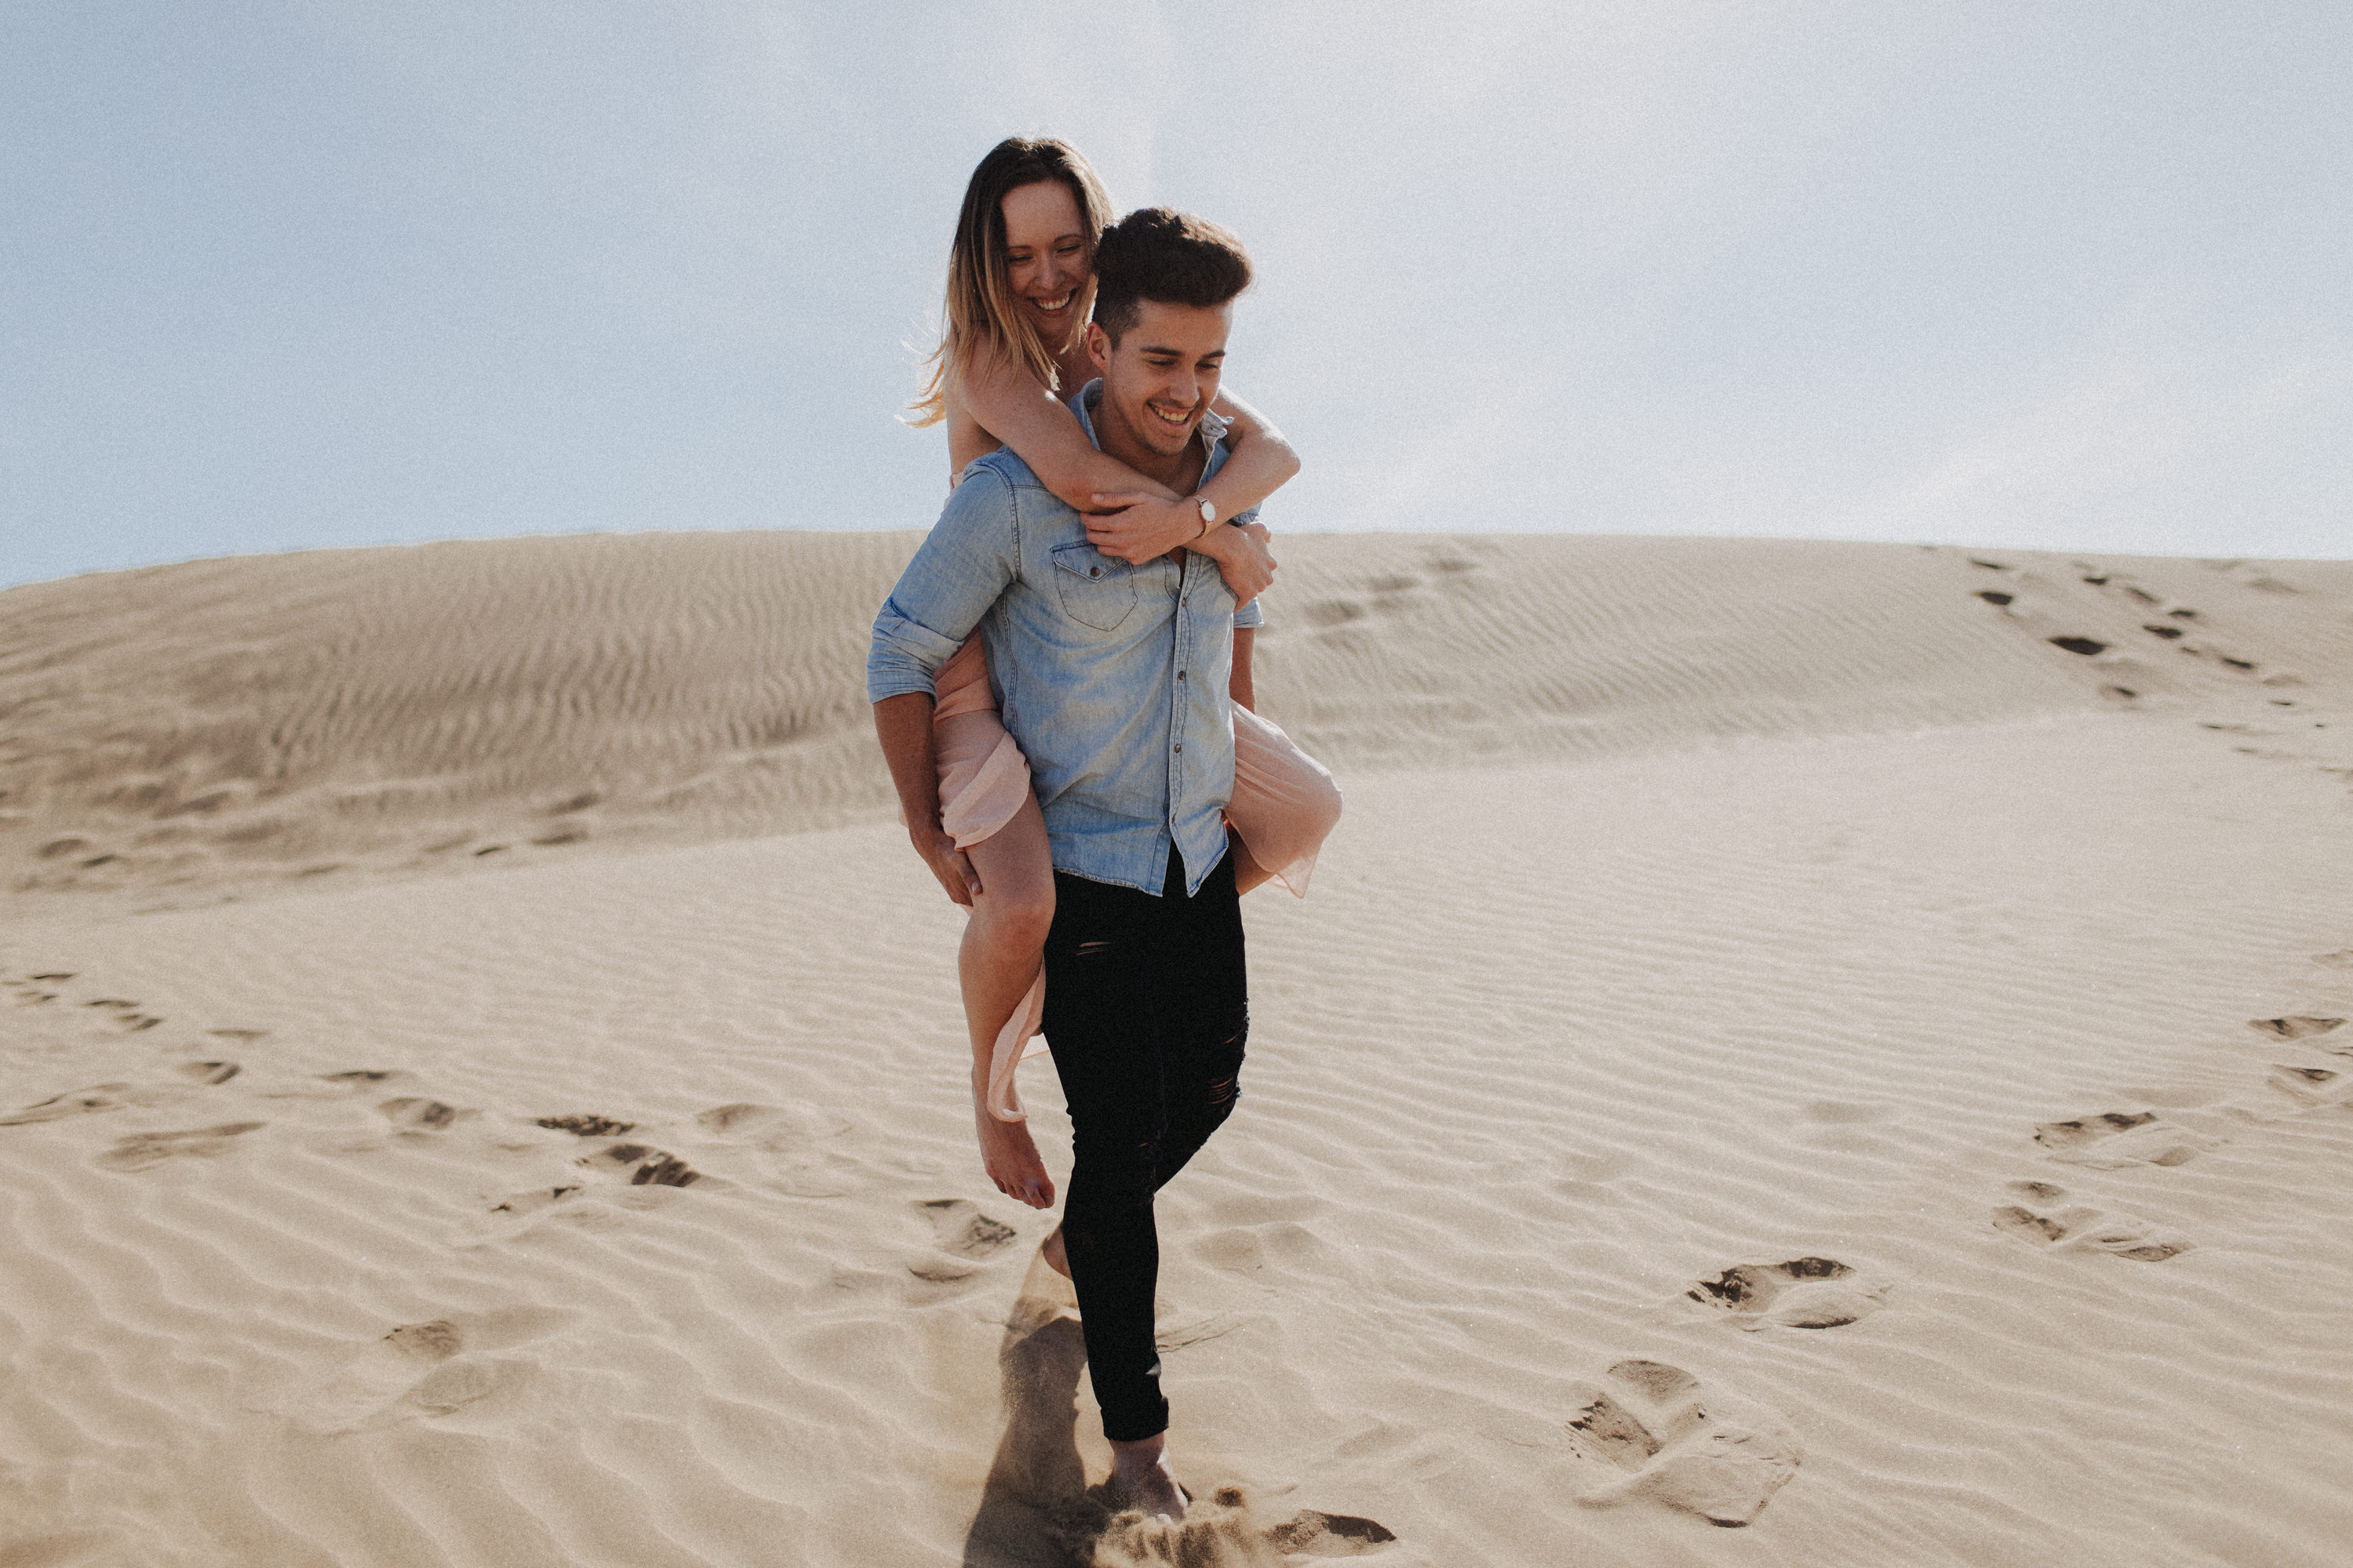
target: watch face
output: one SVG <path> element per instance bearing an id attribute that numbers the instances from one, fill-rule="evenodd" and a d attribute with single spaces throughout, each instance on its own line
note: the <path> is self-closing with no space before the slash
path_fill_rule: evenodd
<path id="1" fill-rule="evenodd" d="M 1218 514 L 1214 504 L 1204 498 L 1198 500 L 1199 512 L 1205 525 L 1211 525 L 1217 521 Z"/>

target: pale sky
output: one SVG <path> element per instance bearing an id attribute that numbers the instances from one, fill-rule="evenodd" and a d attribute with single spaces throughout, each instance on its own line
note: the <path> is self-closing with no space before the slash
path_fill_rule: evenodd
<path id="1" fill-rule="evenodd" d="M 1841 538 L 2210 556 L 2353 557 L 2353 139 L 2346 133 L 2353 8 L 2342 0 L 1878 0 L 1874 3 L 961 5 L 319 0 L 0 0 L 0 584 L 227 552 L 596 530 L 926 527 L 944 493 L 944 437 L 894 423 L 934 314 L 955 205 L 974 162 L 1006 133 L 1063 134 L 1090 153 L 1120 208 L 1166 203 L 1225 222 L 1251 246 L 1261 280 L 1240 304 L 1228 379 L 1292 436 L 1308 468 L 1266 510 L 1281 530 L 1529 531 Z"/>

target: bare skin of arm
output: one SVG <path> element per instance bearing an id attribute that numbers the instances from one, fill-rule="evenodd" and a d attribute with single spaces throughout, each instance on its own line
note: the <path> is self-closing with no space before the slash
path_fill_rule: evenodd
<path id="1" fill-rule="evenodd" d="M 1255 627 L 1234 630 L 1229 693 L 1235 705 L 1255 712 L 1251 659 Z"/>
<path id="2" fill-rule="evenodd" d="M 934 728 L 934 698 L 921 691 L 890 697 L 873 704 L 876 731 L 901 802 L 912 845 L 953 901 L 968 908 L 983 888 L 972 863 L 941 826 Z"/>
<path id="3" fill-rule="evenodd" d="M 1211 403 L 1212 410 L 1234 422 L 1227 437 L 1229 460 L 1196 493 L 1210 501 L 1220 519 L 1229 519 L 1262 502 L 1301 469 L 1297 455 L 1279 431 L 1257 411 L 1221 392 Z M 1189 499 L 1169 507 L 1157 506 L 1151 491 L 1141 485 L 1118 492 L 1103 492 L 1092 498 L 1098 507 L 1124 508 L 1109 516 L 1090 519 L 1090 538 L 1103 552 L 1138 563 L 1177 547 L 1198 548 L 1225 564 L 1216 547 L 1224 525 L 1210 529 L 1208 538 L 1197 543 L 1188 536 L 1200 534 L 1198 516 Z M 1246 603 L 1250 597 L 1236 584 L 1237 601 Z"/>
<path id="4" fill-rule="evenodd" d="M 1227 462 L 1198 492 L 1214 504 L 1220 518 L 1231 518 L 1260 505 L 1299 472 L 1302 465 L 1298 455 L 1271 420 L 1255 409 L 1222 391 L 1210 404 L 1213 411 L 1232 421 L 1226 441 L 1230 451 Z"/>
<path id="5" fill-rule="evenodd" d="M 1014 448 L 1050 491 L 1088 516 L 1089 540 L 1105 552 L 1139 564 L 1179 548 L 1195 549 L 1214 560 L 1240 604 L 1250 601 L 1271 583 L 1274 567 L 1264 530 L 1255 524 L 1238 529 L 1221 521 L 1204 534 L 1193 502 L 1094 447 L 1068 406 L 1021 367 L 998 355 L 977 364 L 972 378 L 951 388 L 952 416 L 960 411 L 978 427 L 977 434 Z M 1220 394 L 1211 407 L 1235 419 L 1228 461 L 1200 491 L 1225 519 L 1254 507 L 1299 470 L 1299 460 L 1290 446 L 1262 416 Z"/>

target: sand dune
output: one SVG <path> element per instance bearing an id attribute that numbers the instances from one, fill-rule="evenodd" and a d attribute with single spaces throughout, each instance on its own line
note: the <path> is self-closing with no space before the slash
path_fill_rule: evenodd
<path id="1" fill-rule="evenodd" d="M 1195 1518 L 1180 1561 L 1261 1564 L 1364 1553 L 1395 1564 L 2328 1564 L 2351 1529 L 2353 1240 L 2340 1223 L 2353 1183 L 2353 565 L 2068 558 L 1852 545 L 1440 537 L 1288 540 L 1261 658 L 1267 710 L 1341 771 L 1350 809 L 1307 901 L 1250 900 L 1255 1022 L 1242 1110 L 1164 1201 L 1163 1347 Z M 1181 1549 L 1110 1519 L 1075 1327 L 1031 1261 L 1050 1220 L 998 1198 L 972 1158 L 950 955 L 959 924 L 891 826 L 857 679 L 866 622 L 912 536 L 727 535 L 524 541 L 192 563 L 0 593 L 0 1563 L 1122 1563 Z M 1058 1175 L 1068 1138 L 1050 1074 L 1029 1068 L 1024 1090 Z"/>
<path id="2" fill-rule="evenodd" d="M 916 535 L 744 533 L 530 539 L 210 561 L 37 584 L 0 592 L 0 873 L 16 890 L 206 891 L 436 868 L 477 858 L 577 858 L 587 846 L 643 848 L 870 822 L 889 809 L 860 685 L 867 626 Z M 1283 540 L 1284 574 L 1260 650 L 1270 713 L 1338 768 L 1621 755 L 1754 736 L 1882 731 L 2082 711 L 2087 700 L 2129 706 L 2215 703 L 2272 721 L 2263 700 L 2353 665 L 2353 565 L 2065 560 L 1895 546 L 1721 541 L 1367 536 Z"/>

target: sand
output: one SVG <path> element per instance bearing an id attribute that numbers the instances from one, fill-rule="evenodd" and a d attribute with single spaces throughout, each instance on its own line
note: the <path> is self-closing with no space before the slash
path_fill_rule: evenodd
<path id="1" fill-rule="evenodd" d="M 868 619 L 915 536 L 750 534 L 543 539 L 204 562 L 0 592 L 0 1564 L 1266 1564 L 1363 1552 L 1390 1564 L 2337 1564 L 2353 1514 L 2353 564 L 2121 560 L 1883 546 L 1584 538 L 1341 537 L 1285 540 L 1259 661 L 1264 709 L 1339 773 L 1349 805 L 1307 900 L 1250 899 L 1255 1026 L 1237 1117 L 1163 1199 L 1162 1336 L 1178 1472 L 1201 1500 L 1183 1538 L 1112 1517 L 1075 1325 L 1032 1260 L 1051 1220 L 997 1196 L 973 1155 L 948 907 L 895 828 L 859 683 Z M 1058 1179 L 1068 1133 L 1050 1070 L 1022 1086 Z"/>

